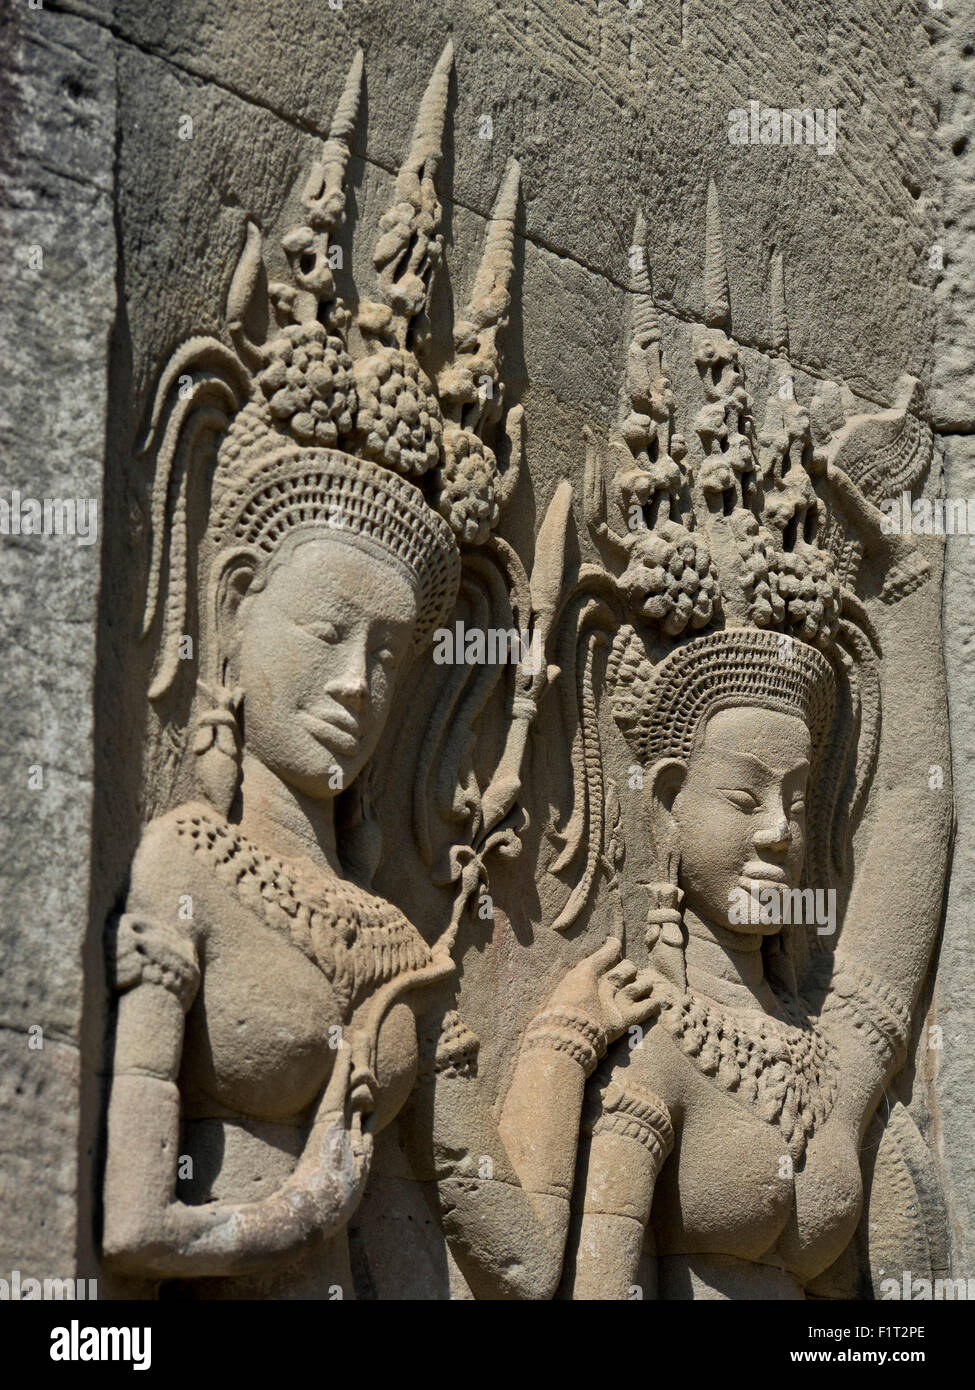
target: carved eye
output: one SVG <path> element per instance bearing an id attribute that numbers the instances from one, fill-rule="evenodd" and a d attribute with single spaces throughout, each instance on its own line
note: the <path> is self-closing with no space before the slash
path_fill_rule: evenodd
<path id="1" fill-rule="evenodd" d="M 315 638 L 329 644 L 337 642 L 340 636 L 339 630 L 335 624 L 330 622 L 324 622 L 309 624 L 308 630 Z"/>
<path id="2" fill-rule="evenodd" d="M 752 793 L 743 789 L 721 789 L 723 793 L 730 803 L 743 812 L 749 813 L 755 810 L 759 804 L 758 798 Z"/>

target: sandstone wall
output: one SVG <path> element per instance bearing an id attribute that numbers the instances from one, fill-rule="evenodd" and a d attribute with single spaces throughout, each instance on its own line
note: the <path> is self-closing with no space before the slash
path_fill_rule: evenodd
<path id="1" fill-rule="evenodd" d="M 510 155 L 521 160 L 523 189 L 506 376 L 508 396 L 526 407 L 528 473 L 505 533 L 526 556 L 545 504 L 562 476 L 582 487 L 585 425 L 603 433 L 616 405 L 634 213 L 647 216 L 647 255 L 685 434 L 700 402 L 689 332 L 702 315 L 705 200 L 710 177 L 720 192 L 734 327 L 757 400 L 773 382 L 770 261 L 783 254 L 797 396 L 807 402 L 826 380 L 845 384 L 863 407 L 890 405 L 903 372 L 923 380 L 948 497 L 975 495 L 971 150 L 972 25 L 959 4 L 856 0 L 841 5 L 629 0 L 343 0 L 176 0 L 163 6 L 144 0 L 9 0 L 3 30 L 9 75 L 3 100 L 9 161 L 3 302 L 3 483 L 39 497 L 64 493 L 100 499 L 99 545 L 41 538 L 3 539 L 3 769 L 7 789 L 0 959 L 0 1267 L 56 1274 L 93 1270 L 105 1006 L 100 933 L 120 899 L 142 823 L 164 796 L 164 748 L 144 706 L 149 655 L 134 642 L 145 585 L 150 474 L 138 451 L 157 371 L 175 345 L 193 332 L 217 331 L 247 217 L 273 228 L 284 189 L 302 175 L 327 125 L 356 44 L 367 51 L 367 99 L 353 166 L 352 266 L 357 282 L 370 274 L 371 228 L 387 201 L 423 87 L 449 30 L 456 50 L 451 126 L 442 184 L 452 293 L 471 281 L 486 220 Z M 952 1258 L 959 1276 L 972 1271 L 975 1182 L 968 1157 L 975 1114 L 971 1058 L 975 791 L 968 767 L 975 704 L 971 604 L 975 554 L 964 536 L 948 542 L 944 613 L 958 824 L 939 967 L 926 1022 L 944 1028 L 944 1050 L 931 1051 L 923 1031 L 898 1091 L 934 1150 L 948 1199 Z M 593 947 L 598 918 L 570 944 L 533 934 L 539 908 L 528 854 L 498 880 L 495 942 L 466 944 L 464 988 L 475 1030 L 501 1014 L 483 1058 L 487 1077 L 500 1088 L 510 1041 L 559 968 Z M 728 113 L 756 99 L 769 106 L 837 109 L 836 152 L 729 144 Z M 357 1236 L 373 1278 L 404 1281 L 395 1257 L 414 1204 L 392 1138 Z M 414 870 L 403 906 L 420 915 L 444 910 Z M 413 1287 L 436 1297 L 447 1277 L 432 1245 Z M 556 785 L 563 749 L 535 747 L 533 768 Z M 446 323 L 453 307 L 444 288 L 434 309 Z M 890 854 L 911 855 L 911 826 Z M 43 1050 L 28 1046 L 34 1024 L 44 1028 Z M 28 785 L 33 766 L 43 767 L 43 787 Z"/>

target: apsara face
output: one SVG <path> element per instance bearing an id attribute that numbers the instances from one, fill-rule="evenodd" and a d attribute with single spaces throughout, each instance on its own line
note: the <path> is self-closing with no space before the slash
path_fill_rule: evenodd
<path id="1" fill-rule="evenodd" d="M 708 721 L 688 763 L 686 775 L 672 806 L 680 851 L 679 885 L 684 891 L 686 905 L 708 923 L 738 931 L 754 932 L 756 926 L 741 922 L 733 910 L 743 891 L 759 899 L 764 889 L 776 892 L 799 887 L 805 851 L 806 796 L 810 762 L 810 736 L 806 724 L 798 717 L 758 708 L 739 707 L 718 711 Z M 780 928 L 768 924 L 759 929 L 770 934 Z"/>
<path id="2" fill-rule="evenodd" d="M 238 683 L 243 691 L 244 742 L 246 749 L 297 791 L 319 800 L 335 796 L 355 779 L 373 753 L 387 721 L 397 675 L 409 657 L 417 616 L 416 595 L 405 574 L 393 563 L 363 547 L 325 534 L 295 544 L 277 564 L 272 560 L 265 586 L 242 600 L 238 615 Z"/>

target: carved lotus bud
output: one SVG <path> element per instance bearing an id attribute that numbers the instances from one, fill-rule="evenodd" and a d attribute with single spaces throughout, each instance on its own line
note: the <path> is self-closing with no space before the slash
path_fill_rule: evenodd
<path id="1" fill-rule="evenodd" d="M 666 424 L 673 416 L 676 410 L 676 399 L 671 387 L 670 379 L 665 376 L 659 376 L 655 381 L 650 403 L 650 414 L 659 424 Z"/>
<path id="2" fill-rule="evenodd" d="M 631 411 L 624 422 L 621 431 L 623 438 L 635 456 L 647 449 L 650 441 L 657 434 L 654 425 L 649 415 L 637 412 Z"/>
<path id="3" fill-rule="evenodd" d="M 653 462 L 646 462 L 645 466 L 629 469 L 618 476 L 619 487 L 628 500 L 644 505 L 657 493 L 669 493 L 672 497 L 679 492 L 682 481 L 682 474 L 675 460 L 663 450 Z"/>
<path id="4" fill-rule="evenodd" d="M 757 519 L 751 512 L 739 509 L 732 518 L 731 525 L 742 561 L 742 586 L 748 607 L 748 618 L 756 627 L 765 628 L 775 626 L 785 617 L 785 601 L 778 591 L 776 579 L 776 550 L 774 537 L 764 528 L 760 527 Z"/>
<path id="5" fill-rule="evenodd" d="M 389 209 L 380 221 L 380 236 L 374 252 L 374 264 L 380 272 L 388 301 L 396 314 L 412 319 L 421 312 L 427 301 L 429 272 L 441 259 L 443 241 L 440 235 L 428 235 L 439 222 L 432 207 L 425 209 L 426 215 L 419 218 L 413 202 L 403 201 Z M 412 264 L 426 263 L 427 279 L 411 270 L 399 271 L 400 262 L 407 250 L 412 254 Z"/>
<path id="6" fill-rule="evenodd" d="M 301 287 L 324 300 L 332 299 L 336 290 L 336 284 L 327 255 L 327 247 L 316 247 L 316 234 L 312 227 L 306 225 L 293 228 L 281 241 Z"/>
<path id="7" fill-rule="evenodd" d="M 735 473 L 726 453 L 718 452 L 708 456 L 701 465 L 699 472 L 700 483 L 705 495 L 717 495 L 735 487 Z"/>
<path id="8" fill-rule="evenodd" d="M 786 621 L 800 639 L 812 645 L 822 645 L 832 640 L 838 630 L 840 611 L 840 585 L 833 567 L 819 550 L 800 542 L 795 551 L 775 553 L 775 583 L 784 601 Z"/>
<path id="9" fill-rule="evenodd" d="M 687 628 L 698 629 L 710 621 L 718 595 L 718 583 L 708 550 L 698 537 L 676 522 L 664 520 L 654 529 L 639 532 L 633 540 L 629 562 L 620 580 L 620 586 L 629 603 L 643 618 L 659 624 L 665 633 L 674 637 Z"/>
<path id="10" fill-rule="evenodd" d="M 355 376 L 358 398 L 356 425 L 361 453 L 366 457 L 408 476 L 420 476 L 441 463 L 442 424 L 440 408 L 429 381 L 412 355 L 397 348 L 386 347 L 355 363 Z"/>
<path id="11" fill-rule="evenodd" d="M 437 478 L 440 494 L 438 508 L 460 541 L 475 545 L 483 544 L 498 521 L 500 512 L 496 488 L 496 460 L 492 451 L 472 432 L 448 422 L 443 435 L 444 461 Z"/>
<path id="12" fill-rule="evenodd" d="M 340 339 L 329 334 L 324 326 L 316 322 L 288 325 L 268 346 L 269 363 L 258 375 L 257 384 L 268 403 L 269 411 L 279 428 L 287 429 L 300 444 L 332 447 L 351 434 L 357 404 L 352 362 Z"/>
<path id="13" fill-rule="evenodd" d="M 719 365 L 726 360 L 726 351 L 724 347 L 711 333 L 701 331 L 695 342 L 695 360 L 700 367 L 709 367 L 713 365 Z"/>
<path id="14" fill-rule="evenodd" d="M 706 452 L 710 454 L 716 444 L 726 440 L 728 436 L 728 426 L 724 401 L 711 401 L 700 409 L 694 422 L 694 427 L 700 438 Z"/>

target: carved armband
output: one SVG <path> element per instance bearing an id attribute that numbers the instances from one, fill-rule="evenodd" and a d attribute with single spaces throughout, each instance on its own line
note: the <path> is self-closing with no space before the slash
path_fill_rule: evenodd
<path id="1" fill-rule="evenodd" d="M 673 1148 L 674 1133 L 667 1107 L 661 1100 L 647 1093 L 638 1094 L 624 1089 L 617 1081 L 610 1081 L 599 1093 L 600 1106 L 587 1128 L 593 1137 L 603 1133 L 612 1133 L 641 1144 L 651 1156 L 655 1172 L 659 1172 Z"/>
<path id="2" fill-rule="evenodd" d="M 861 967 L 838 957 L 835 963 L 835 970 L 821 1014 L 826 1019 L 830 1013 L 839 1013 L 851 1022 L 858 1036 L 864 1040 L 878 1057 L 885 1072 L 895 1071 L 906 1059 L 911 1020 L 911 1009 L 894 987 Z"/>
<path id="3" fill-rule="evenodd" d="M 125 992 L 143 982 L 161 985 L 178 999 L 185 1011 L 192 1001 L 199 984 L 200 972 L 193 944 L 185 934 L 173 926 L 131 914 L 124 914 L 108 942 L 109 979 L 116 991 Z"/>
<path id="4" fill-rule="evenodd" d="M 594 1024 L 581 1012 L 563 1007 L 553 1007 L 545 1009 L 533 1019 L 524 1042 L 525 1050 L 545 1049 L 567 1054 L 581 1066 L 587 1079 L 593 1073 L 600 1059 L 606 1054 L 607 1040 L 604 1031 Z"/>
<path id="5" fill-rule="evenodd" d="M 480 1042 L 478 1037 L 463 1021 L 457 1011 L 451 1011 L 445 1015 L 435 1054 L 433 1068 L 435 1074 L 453 1077 L 468 1077 L 476 1075 Z"/>

